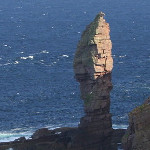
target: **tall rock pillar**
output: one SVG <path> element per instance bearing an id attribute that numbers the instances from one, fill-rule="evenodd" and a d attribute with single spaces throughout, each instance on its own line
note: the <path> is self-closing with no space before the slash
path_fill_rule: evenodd
<path id="1" fill-rule="evenodd" d="M 91 24 L 87 26 L 81 37 L 81 40 L 79 41 L 77 49 L 74 60 L 74 70 L 76 79 L 80 84 L 81 97 L 84 101 L 84 106 L 85 116 L 80 120 L 79 129 L 85 133 L 81 135 L 86 135 L 86 138 L 88 142 L 84 145 L 84 141 L 83 139 L 82 143 L 87 150 L 90 149 L 90 145 L 95 145 L 96 147 L 95 149 L 91 146 L 91 150 L 105 150 L 109 150 L 110 146 L 110 137 L 112 133 L 112 124 L 110 110 L 110 92 L 112 88 L 111 77 L 111 73 L 113 66 L 113 61 L 111 53 L 112 45 L 109 33 L 110 33 L 109 24 L 105 22 L 104 15 L 102 12 L 97 15 L 95 19 Z M 81 138 L 85 139 L 85 137 Z M 86 146 L 87 143 L 87 148 Z"/>

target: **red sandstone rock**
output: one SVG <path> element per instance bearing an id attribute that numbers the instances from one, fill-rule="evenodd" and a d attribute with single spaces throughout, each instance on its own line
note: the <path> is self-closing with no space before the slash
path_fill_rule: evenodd
<path id="1" fill-rule="evenodd" d="M 85 118 L 84 116 L 80 122 L 79 128 L 87 132 L 86 137 L 90 138 L 93 137 L 94 139 L 88 142 L 88 145 L 92 145 L 95 143 L 99 143 L 99 150 L 107 149 L 105 148 L 104 143 L 110 148 L 110 139 L 112 132 L 112 128 L 111 115 L 109 111 L 110 109 L 110 92 L 112 88 L 111 77 L 111 73 L 113 66 L 113 60 L 111 54 L 112 44 L 110 38 L 109 31 L 110 33 L 109 25 L 100 13 L 95 19 L 86 29 L 83 33 L 80 41 L 79 42 L 77 50 L 74 61 L 74 68 L 75 76 L 77 80 L 80 84 L 81 97 L 84 101 Z M 86 148 L 89 150 L 91 148 Z M 84 146 L 86 146 L 86 142 L 85 144 Z"/>

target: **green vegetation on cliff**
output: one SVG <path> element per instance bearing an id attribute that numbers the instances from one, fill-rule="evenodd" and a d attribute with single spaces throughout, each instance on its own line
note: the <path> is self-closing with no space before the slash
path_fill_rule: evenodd
<path id="1" fill-rule="evenodd" d="M 100 14 L 98 14 L 92 23 L 87 26 L 85 31 L 82 34 L 81 39 L 78 44 L 77 50 L 75 54 L 74 63 L 74 68 L 78 65 L 82 64 L 83 65 L 89 67 L 93 64 L 94 60 L 94 55 L 95 51 L 94 50 L 96 46 L 94 39 L 95 33 L 96 35 L 96 30 L 98 26 L 100 17 Z"/>
<path id="2" fill-rule="evenodd" d="M 137 107 L 131 112 L 130 113 L 129 115 L 135 115 L 133 114 L 143 113 L 141 112 L 149 110 L 150 106 L 149 104 L 143 104 Z"/>
<path id="3" fill-rule="evenodd" d="M 96 30 L 98 26 L 100 17 L 100 14 L 98 14 L 92 23 L 91 23 L 87 26 L 85 31 L 83 32 L 81 37 L 82 37 L 78 44 L 78 47 L 83 47 L 95 44 L 94 37 L 96 34 Z"/>

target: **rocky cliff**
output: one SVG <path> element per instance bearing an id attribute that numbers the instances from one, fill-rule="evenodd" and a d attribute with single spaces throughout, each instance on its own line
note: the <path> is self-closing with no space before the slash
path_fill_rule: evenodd
<path id="1" fill-rule="evenodd" d="M 123 138 L 122 140 L 123 144 L 124 150 L 149 150 L 150 148 L 150 96 L 144 103 L 144 104 L 136 108 L 130 113 L 129 114 L 129 126 L 126 133 Z"/>
<path id="2" fill-rule="evenodd" d="M 108 146 L 106 149 L 111 145 L 107 144 L 110 143 L 109 138 L 112 133 L 112 126 L 111 115 L 109 111 L 110 109 L 110 92 L 112 88 L 111 77 L 111 73 L 113 66 L 113 60 L 111 54 L 112 44 L 110 38 L 109 31 L 110 33 L 109 25 L 104 18 L 104 14 L 100 12 L 96 17 L 94 21 L 89 25 L 83 33 L 79 42 L 75 56 L 74 61 L 74 68 L 75 76 L 77 80 L 80 84 L 81 97 L 84 101 L 85 116 L 81 119 L 80 123 L 79 128 L 86 131 L 88 134 L 88 136 L 93 138 L 93 141 L 91 141 L 91 144 L 95 143 L 96 144 L 100 143 L 101 149 L 105 149 L 106 146 Z M 104 144 L 102 144 L 102 139 Z M 90 143 L 87 144 L 90 145 Z"/>

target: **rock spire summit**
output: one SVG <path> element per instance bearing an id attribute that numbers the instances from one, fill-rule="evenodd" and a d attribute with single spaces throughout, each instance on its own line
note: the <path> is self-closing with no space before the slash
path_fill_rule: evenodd
<path id="1" fill-rule="evenodd" d="M 86 75 L 87 75 L 91 78 L 95 79 L 100 76 L 102 76 L 105 74 L 111 73 L 113 66 L 113 60 L 111 54 L 112 44 L 111 42 L 109 32 L 110 34 L 109 24 L 107 23 L 106 22 L 104 18 L 103 18 L 105 14 L 101 12 L 96 16 L 96 17 L 94 21 L 89 25 L 88 25 L 86 29 L 83 33 L 79 42 L 75 56 L 74 63 L 74 69 L 77 81 L 78 79 L 79 81 L 81 76 Z"/>

